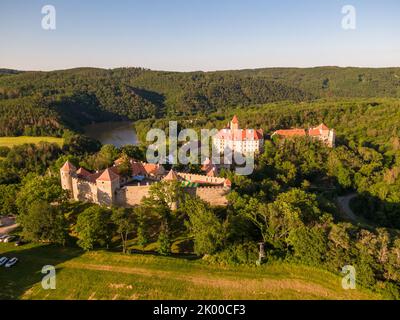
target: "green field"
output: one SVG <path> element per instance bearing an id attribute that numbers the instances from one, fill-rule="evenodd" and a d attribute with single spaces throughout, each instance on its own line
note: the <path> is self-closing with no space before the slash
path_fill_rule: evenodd
<path id="1" fill-rule="evenodd" d="M 20 136 L 18 137 L 0 137 L 0 146 L 12 147 L 16 145 L 27 144 L 25 143 L 36 144 L 42 142 L 56 143 L 61 146 L 63 145 L 64 139 L 60 138 L 52 137 L 38 137 L 24 136 Z"/>
<path id="2" fill-rule="evenodd" d="M 363 289 L 349 290 L 342 289 L 340 276 L 313 268 L 279 263 L 257 267 L 229 267 L 210 265 L 201 260 L 170 257 L 161 257 L 149 254 L 139 254 L 125 255 L 102 251 L 85 253 L 77 249 L 31 244 L 16 248 L 11 244 L 0 244 L 0 256 L 17 257 L 21 260 L 11 270 L 0 266 L 0 299 L 200 299 L 380 299 L 380 296 Z M 54 265 L 57 271 L 56 290 L 43 290 L 41 284 L 41 268 L 45 265 Z"/>

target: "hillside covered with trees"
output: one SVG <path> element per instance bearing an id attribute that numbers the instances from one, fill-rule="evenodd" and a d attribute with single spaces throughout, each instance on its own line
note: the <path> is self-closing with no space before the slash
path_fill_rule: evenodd
<path id="1" fill-rule="evenodd" d="M 283 101 L 304 102 L 324 98 L 331 99 L 361 97 L 371 98 L 388 97 L 398 98 L 400 94 L 400 68 L 376 69 L 323 67 L 307 69 L 282 68 L 211 72 L 167 72 L 133 68 L 107 70 L 103 69 L 85 68 L 48 72 L 21 72 L 13 70 L 0 69 L 0 135 L 53 135 L 60 136 L 65 128 L 80 131 L 83 125 L 93 122 L 128 119 L 133 120 L 209 113 L 239 107 Z"/>

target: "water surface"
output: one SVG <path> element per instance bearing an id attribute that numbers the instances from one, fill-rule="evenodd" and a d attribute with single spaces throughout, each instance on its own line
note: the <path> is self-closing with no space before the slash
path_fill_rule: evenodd
<path id="1" fill-rule="evenodd" d="M 105 122 L 92 124 L 85 127 L 85 134 L 90 137 L 99 140 L 103 144 L 111 144 L 117 147 L 121 147 L 128 144 L 133 145 L 137 145 L 138 141 L 136 133 L 133 126 L 133 122 L 128 122 Z"/>

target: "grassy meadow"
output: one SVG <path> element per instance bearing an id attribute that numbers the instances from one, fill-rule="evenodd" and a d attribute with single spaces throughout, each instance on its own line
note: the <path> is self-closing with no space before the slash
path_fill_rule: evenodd
<path id="1" fill-rule="evenodd" d="M 43 137 L 23 136 L 20 136 L 16 137 L 0 137 L 0 146 L 10 147 L 10 148 L 16 145 L 27 144 L 38 144 L 39 142 L 43 142 L 56 143 L 61 146 L 62 146 L 64 142 L 64 138 L 50 137 Z"/>
<path id="2" fill-rule="evenodd" d="M 269 299 L 380 299 L 380 296 L 363 289 L 349 290 L 342 289 L 340 276 L 316 268 L 279 263 L 255 267 L 243 266 L 231 267 L 211 265 L 191 257 L 163 257 L 150 254 L 138 254 L 124 255 L 117 253 L 102 251 L 84 252 L 79 249 L 29 244 L 19 247 L 9 244 L 0 243 L 0 256 L 17 257 L 21 260 L 11 270 L 0 266 L 0 299 L 119 299 Z M 43 290 L 41 284 L 41 270 L 44 265 L 54 265 L 57 271 L 56 290 Z"/>

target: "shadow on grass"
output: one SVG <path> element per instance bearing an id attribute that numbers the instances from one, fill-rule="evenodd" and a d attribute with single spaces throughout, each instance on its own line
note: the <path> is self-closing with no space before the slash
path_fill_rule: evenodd
<path id="1" fill-rule="evenodd" d="M 202 258 L 193 253 L 184 253 L 178 252 L 180 253 L 175 253 L 173 252 L 168 255 L 163 255 L 158 252 L 155 250 L 145 250 L 135 249 L 131 248 L 133 249 L 129 249 L 129 253 L 127 255 L 139 254 L 144 255 L 154 256 L 161 257 L 167 257 L 179 259 L 190 260 L 197 260 Z M 122 252 L 118 250 L 114 249 L 108 251 L 118 252 Z"/>
<path id="2" fill-rule="evenodd" d="M 59 264 L 79 256 L 83 253 L 80 249 L 62 247 L 51 245 L 25 245 L 26 248 L 22 247 L 16 248 L 10 246 L 10 250 L 2 250 L 1 257 L 5 256 L 9 258 L 17 257 L 19 259 L 18 263 L 11 268 L 0 267 L 0 299 L 5 300 L 14 300 L 22 298 L 25 293 L 36 284 L 41 282 L 45 275 L 40 272 L 45 265 L 51 265 L 56 267 L 57 273 L 60 269 L 56 266 Z"/>

